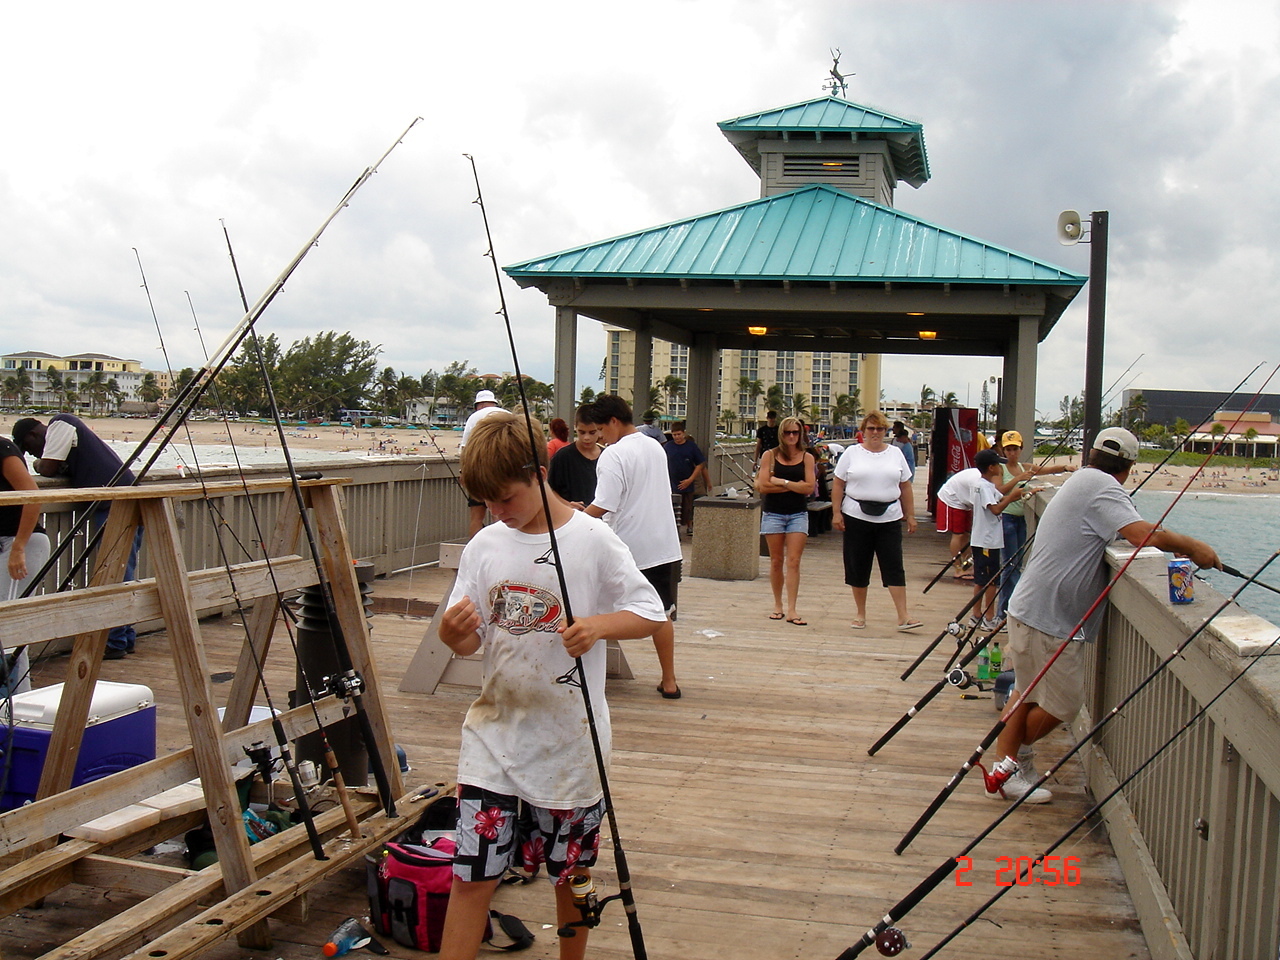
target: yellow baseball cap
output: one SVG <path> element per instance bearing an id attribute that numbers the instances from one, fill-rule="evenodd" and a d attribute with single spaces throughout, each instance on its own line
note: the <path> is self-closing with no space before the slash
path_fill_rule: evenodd
<path id="1" fill-rule="evenodd" d="M 1014 446 L 1023 447 L 1023 439 L 1020 433 L 1014 430 L 1008 430 L 1001 437 L 1000 446 Z"/>

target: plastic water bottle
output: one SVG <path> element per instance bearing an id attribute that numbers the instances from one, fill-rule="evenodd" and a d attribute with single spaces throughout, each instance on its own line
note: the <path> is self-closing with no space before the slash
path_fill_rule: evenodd
<path id="1" fill-rule="evenodd" d="M 322 947 L 323 954 L 327 957 L 338 957 L 365 946 L 371 942 L 372 937 L 356 918 L 350 917 L 345 920 L 334 930 L 329 939 Z"/>
<path id="2" fill-rule="evenodd" d="M 989 651 L 989 647 L 984 645 L 979 652 L 977 660 L 977 679 L 981 681 L 986 681 L 991 679 L 991 660 Z"/>

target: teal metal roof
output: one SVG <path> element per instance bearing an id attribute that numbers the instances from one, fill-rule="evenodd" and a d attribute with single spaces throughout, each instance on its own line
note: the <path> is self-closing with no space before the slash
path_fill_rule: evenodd
<path id="1" fill-rule="evenodd" d="M 899 178 L 917 187 L 929 179 L 930 174 L 922 124 L 866 107 L 832 96 L 828 96 L 723 121 L 717 125 L 732 140 L 748 161 L 759 173 L 759 157 L 748 142 L 731 135 L 741 133 L 775 134 L 784 137 L 792 133 L 820 135 L 831 133 L 849 134 L 853 137 L 886 141 L 893 157 Z"/>
<path id="2" fill-rule="evenodd" d="M 544 278 L 640 278 L 663 279 L 929 282 L 1081 286 L 1088 278 L 824 185 L 814 185 L 504 267 L 513 279 L 536 282 Z"/>

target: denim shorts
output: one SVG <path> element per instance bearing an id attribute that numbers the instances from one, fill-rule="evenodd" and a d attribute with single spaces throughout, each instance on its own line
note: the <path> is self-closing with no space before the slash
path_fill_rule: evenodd
<path id="1" fill-rule="evenodd" d="M 761 535 L 776 534 L 802 533 L 807 535 L 809 531 L 809 520 L 807 511 L 797 513 L 787 514 L 768 512 L 762 513 Z"/>

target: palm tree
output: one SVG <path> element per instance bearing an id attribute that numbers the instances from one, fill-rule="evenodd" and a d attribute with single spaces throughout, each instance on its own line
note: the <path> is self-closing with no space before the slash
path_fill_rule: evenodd
<path id="1" fill-rule="evenodd" d="M 29 402 L 33 384 L 30 376 L 26 369 L 22 368 L 17 368 L 14 378 L 16 382 L 19 405 L 23 407 L 27 406 Z"/>
<path id="2" fill-rule="evenodd" d="M 738 417 L 737 411 L 731 408 L 725 408 L 720 411 L 719 418 L 724 424 L 726 434 L 731 433 L 733 424 Z"/>
<path id="3" fill-rule="evenodd" d="M 665 408 L 662 398 L 662 392 L 660 386 L 656 384 L 650 386 L 649 393 L 649 401 L 648 408 L 654 411 L 658 414 L 661 414 Z"/>
<path id="4" fill-rule="evenodd" d="M 787 403 L 786 398 L 781 386 L 775 383 L 767 389 L 765 396 L 765 402 L 767 409 L 776 411 L 781 415 L 786 415 L 787 411 Z"/>
<path id="5" fill-rule="evenodd" d="M 937 404 L 937 395 L 935 390 L 926 384 L 921 386 L 920 399 L 920 409 L 922 412 Z"/>
<path id="6" fill-rule="evenodd" d="M 797 417 L 803 417 L 808 403 L 808 398 L 805 394 L 797 392 L 792 399 L 792 410 Z"/>
<path id="7" fill-rule="evenodd" d="M 58 404 L 60 413 L 64 398 L 64 381 L 61 371 L 53 367 L 46 367 L 43 372 L 47 385 L 48 391 Z M 154 374 L 147 374 L 152 377 L 154 383 Z"/>
<path id="8" fill-rule="evenodd" d="M 100 407 L 103 402 L 107 387 L 106 379 L 101 371 L 94 371 L 81 385 L 81 391 L 88 396 L 89 404 L 89 410 L 90 416 L 94 415 L 95 407 Z"/>
<path id="9" fill-rule="evenodd" d="M 855 388 L 852 394 L 838 394 L 832 409 L 832 416 L 833 426 L 844 426 L 848 421 L 857 419 L 859 412 L 859 391 Z"/>
<path id="10" fill-rule="evenodd" d="M 398 378 L 394 369 L 388 365 L 379 375 L 375 383 L 381 411 L 384 416 L 389 416 L 396 405 L 396 390 Z"/>
<path id="11" fill-rule="evenodd" d="M 1256 440 L 1259 434 L 1255 428 L 1249 427 L 1245 432 L 1244 437 L 1251 443 L 1250 457 L 1256 457 L 1257 455 Z"/>
<path id="12" fill-rule="evenodd" d="M 953 391 L 949 391 L 944 394 L 939 402 L 939 405 L 947 407 L 957 407 L 960 405 L 957 394 Z"/>
<path id="13" fill-rule="evenodd" d="M 669 407 L 674 406 L 679 400 L 684 393 L 685 385 L 685 380 L 677 375 L 669 374 L 661 380 L 661 388 L 668 400 Z"/>

